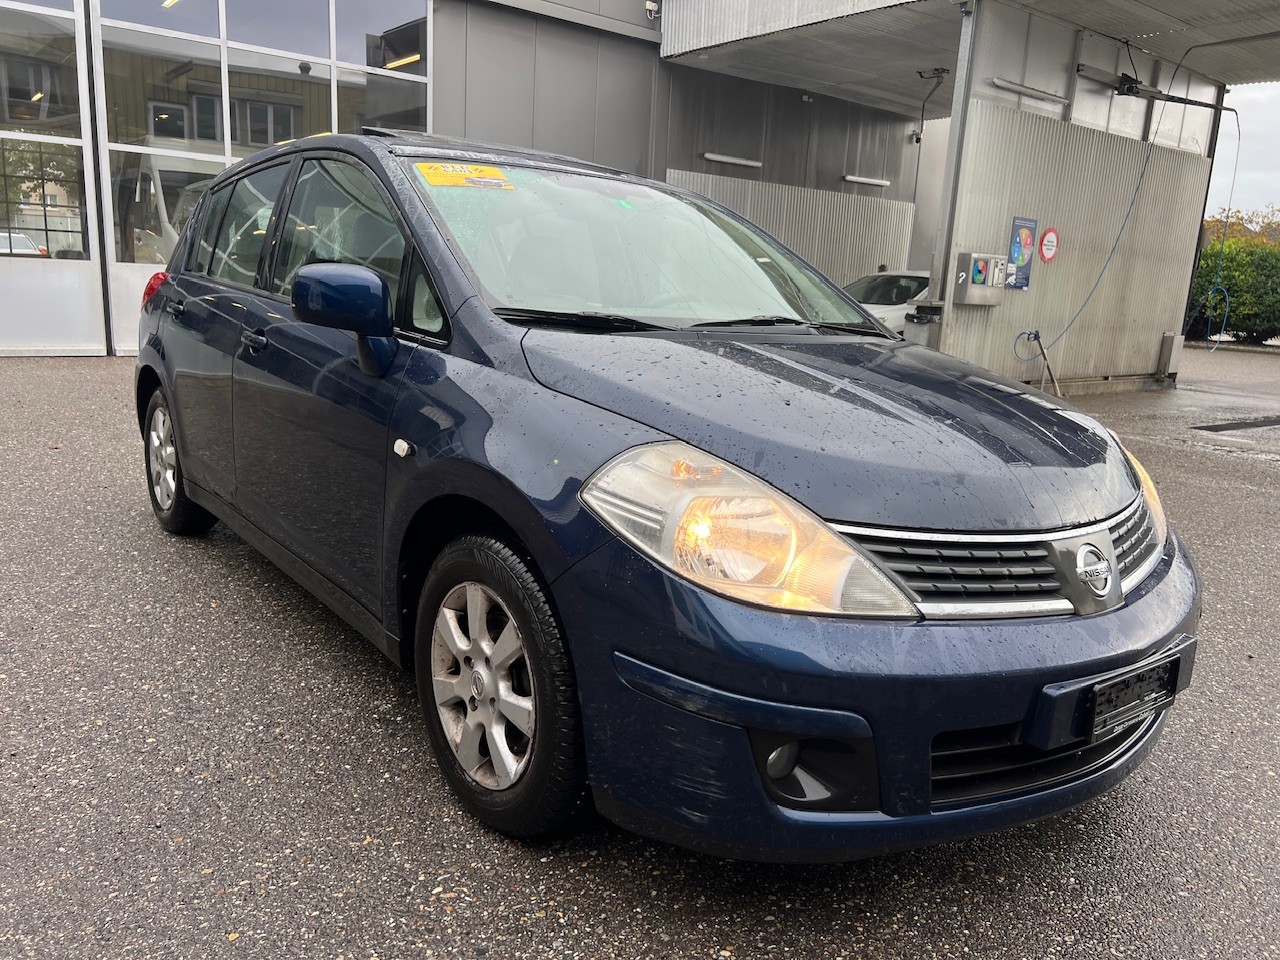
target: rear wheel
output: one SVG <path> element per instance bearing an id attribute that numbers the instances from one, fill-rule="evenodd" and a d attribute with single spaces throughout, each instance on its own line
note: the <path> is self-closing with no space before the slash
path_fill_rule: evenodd
<path id="1" fill-rule="evenodd" d="M 542 587 L 526 562 L 500 539 L 475 534 L 458 539 L 443 551 L 429 573 L 420 599 L 415 638 L 415 661 L 419 695 L 437 762 L 454 792 L 473 815 L 501 832 L 520 838 L 536 838 L 562 831 L 573 821 L 585 798 L 583 748 L 574 676 L 561 631 Z"/>
<path id="2" fill-rule="evenodd" d="M 217 522 L 215 517 L 187 496 L 177 449 L 174 423 L 163 393 L 158 387 L 153 393 L 148 405 L 145 417 L 144 449 L 147 469 L 148 487 L 152 508 L 158 522 L 169 532 L 181 535 L 194 535 L 206 532 Z"/>

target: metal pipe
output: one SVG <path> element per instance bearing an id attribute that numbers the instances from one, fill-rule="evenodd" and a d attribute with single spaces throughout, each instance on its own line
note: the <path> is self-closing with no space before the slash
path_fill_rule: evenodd
<path id="1" fill-rule="evenodd" d="M 953 306 L 953 287 L 949 280 L 956 221 L 956 207 L 964 142 L 973 82 L 973 70 L 979 13 L 983 0 L 971 0 L 962 7 L 961 32 L 958 51 L 951 124 L 942 194 L 940 199 L 943 221 L 931 271 L 931 285 L 935 283 L 933 297 L 944 301 L 944 317 L 949 317 Z"/>
<path id="2" fill-rule="evenodd" d="M 1055 395 L 1060 398 L 1063 396 L 1060 387 L 1052 370 L 1046 350 L 1041 337 L 1037 336 L 1035 339 L 1044 364 L 1044 368 L 1041 378 L 1041 390 L 1043 390 L 1044 380 L 1044 372 L 1047 371 L 1049 377 L 1053 384 Z"/>
<path id="3" fill-rule="evenodd" d="M 913 204 L 917 202 L 919 178 L 920 174 L 922 154 L 922 144 L 925 121 L 926 106 L 930 99 L 940 88 L 949 72 L 946 68 L 939 67 L 934 69 L 933 77 L 934 84 L 922 100 L 920 116 L 920 125 L 915 137 L 917 148 L 917 152 L 912 200 Z"/>

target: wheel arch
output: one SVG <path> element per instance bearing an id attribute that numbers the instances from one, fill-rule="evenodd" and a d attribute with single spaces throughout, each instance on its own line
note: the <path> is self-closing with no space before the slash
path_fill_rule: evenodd
<path id="1" fill-rule="evenodd" d="M 551 597 L 550 584 L 577 559 L 600 544 L 585 542 L 580 533 L 567 537 L 553 528 L 536 503 L 509 480 L 475 464 L 455 464 L 441 469 L 430 485 L 431 495 L 415 507 L 395 539 L 387 558 L 395 584 L 387 603 L 386 624 L 399 635 L 400 662 L 411 670 L 413 662 L 413 639 L 421 590 L 432 564 L 446 546 L 456 538 L 469 533 L 491 533 L 504 541 L 525 561 Z M 604 534 L 601 543 L 611 538 L 594 519 L 588 520 L 584 514 L 568 521 L 566 529 L 588 521 Z"/>
<path id="2" fill-rule="evenodd" d="M 142 364 L 138 368 L 135 378 L 135 395 L 136 415 L 140 434 L 145 434 L 146 429 L 145 418 L 147 407 L 151 397 L 156 389 L 163 389 L 161 377 L 158 372 L 152 365 Z"/>

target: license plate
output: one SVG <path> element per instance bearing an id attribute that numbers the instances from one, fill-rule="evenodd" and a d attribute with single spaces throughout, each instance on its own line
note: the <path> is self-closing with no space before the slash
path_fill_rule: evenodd
<path id="1" fill-rule="evenodd" d="M 1090 740 L 1101 739 L 1139 720 L 1150 716 L 1172 702 L 1177 688 L 1181 656 L 1176 654 L 1167 658 L 1094 685 L 1092 692 L 1089 722 L 1086 727 L 1090 732 Z"/>

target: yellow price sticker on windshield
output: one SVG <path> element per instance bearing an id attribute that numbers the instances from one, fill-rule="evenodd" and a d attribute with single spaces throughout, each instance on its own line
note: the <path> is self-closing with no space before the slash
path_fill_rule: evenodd
<path id="1" fill-rule="evenodd" d="M 491 189 L 513 190 L 514 186 L 499 167 L 469 164 L 424 162 L 416 164 L 417 170 L 430 186 L 456 186 Z"/>

